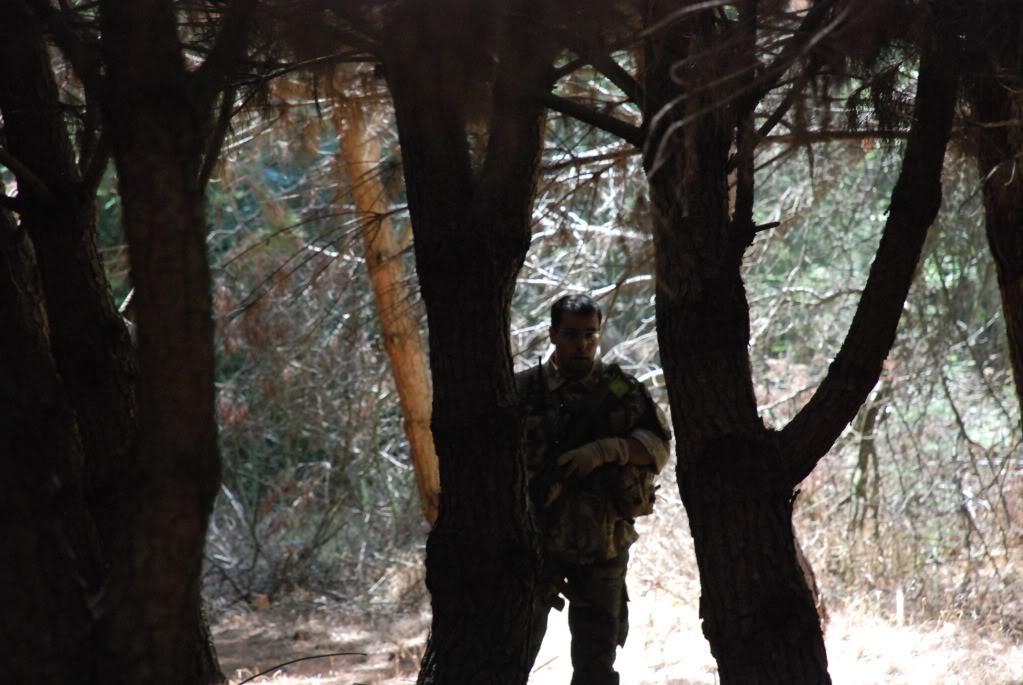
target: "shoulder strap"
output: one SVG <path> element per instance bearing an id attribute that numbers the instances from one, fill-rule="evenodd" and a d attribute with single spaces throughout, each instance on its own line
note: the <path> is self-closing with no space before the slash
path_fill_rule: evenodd
<path id="1" fill-rule="evenodd" d="M 536 365 L 528 368 L 517 375 L 517 389 L 521 405 L 533 411 L 544 411 L 547 404 L 547 393 L 544 385 L 542 361 L 541 357 Z"/>

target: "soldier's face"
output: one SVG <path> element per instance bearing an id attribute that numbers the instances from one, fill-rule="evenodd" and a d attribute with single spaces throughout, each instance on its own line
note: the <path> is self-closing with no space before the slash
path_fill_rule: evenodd
<path id="1" fill-rule="evenodd" d="M 566 312 L 562 315 L 558 328 L 550 328 L 550 338 L 555 347 L 555 356 L 557 364 L 562 373 L 570 377 L 578 377 L 587 374 L 592 367 L 598 346 L 600 334 L 600 323 L 597 314 L 578 314 Z"/>

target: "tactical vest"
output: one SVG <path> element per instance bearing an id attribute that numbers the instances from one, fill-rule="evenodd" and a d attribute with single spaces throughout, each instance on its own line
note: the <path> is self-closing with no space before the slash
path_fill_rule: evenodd
<path id="1" fill-rule="evenodd" d="M 530 479 L 530 495 L 541 531 L 546 552 L 565 562 L 585 564 L 612 558 L 624 552 L 637 538 L 632 522 L 635 517 L 652 513 L 655 490 L 653 468 L 646 466 L 609 464 L 601 467 L 588 476 L 563 479 L 556 461 L 559 455 L 593 441 L 609 437 L 623 438 L 639 426 L 661 434 L 665 431 L 657 423 L 656 409 L 642 385 L 615 365 L 603 366 L 598 384 L 584 392 L 566 392 L 579 386 L 562 386 L 552 392 L 548 390 L 540 365 L 522 373 L 520 388 L 526 414 L 526 453 Z M 558 492 L 550 506 L 544 506 L 556 488 Z"/>

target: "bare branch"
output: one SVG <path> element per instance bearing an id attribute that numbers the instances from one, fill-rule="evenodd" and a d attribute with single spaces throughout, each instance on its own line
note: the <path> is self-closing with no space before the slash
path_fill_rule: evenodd
<path id="1" fill-rule="evenodd" d="M 570 154 L 569 159 L 544 165 L 541 169 L 546 172 L 558 171 L 566 168 L 573 167 L 584 166 L 590 164 L 611 161 L 623 160 L 639 154 L 640 150 L 636 147 L 623 148 L 609 152 L 603 153 L 584 155 L 578 155 Z"/>
<path id="2" fill-rule="evenodd" d="M 85 166 L 82 177 L 81 186 L 81 192 L 84 197 L 93 197 L 101 181 L 109 163 L 111 155 L 110 143 L 107 134 L 102 132 L 93 152 Z"/>
<path id="3" fill-rule="evenodd" d="M 236 91 L 235 87 L 228 87 L 222 94 L 217 121 L 214 130 L 210 136 L 200 172 L 199 177 L 200 188 L 206 188 L 229 131 L 231 119 L 234 113 Z"/>
<path id="4" fill-rule="evenodd" d="M 245 54 L 251 20 L 257 5 L 257 0 L 232 0 L 223 17 L 220 30 L 215 40 L 212 50 L 207 58 L 195 73 L 195 77 L 199 85 L 200 92 L 210 101 L 220 92 L 225 89 L 228 81 Z"/>
<path id="5" fill-rule="evenodd" d="M 802 71 L 785 96 L 779 105 L 767 118 L 757 130 L 757 137 L 762 140 L 768 136 L 774 128 L 783 118 L 788 112 L 809 81 L 813 73 L 811 69 L 807 69 Z"/>
<path id="6" fill-rule="evenodd" d="M 642 87 L 638 80 L 617 62 L 613 58 L 603 46 L 595 45 L 578 35 L 568 32 L 561 32 L 560 36 L 567 46 L 581 58 L 620 89 L 630 101 L 639 104 L 642 99 Z"/>
<path id="7" fill-rule="evenodd" d="M 541 102 L 548 108 L 579 120 L 616 136 L 638 148 L 643 146 L 645 138 L 645 130 L 614 117 L 600 112 L 576 102 L 556 95 L 552 93 L 543 93 L 540 97 Z"/>
<path id="8" fill-rule="evenodd" d="M 771 90 L 775 87 L 778 81 L 799 58 L 807 54 L 825 37 L 847 18 L 851 6 L 844 7 L 832 21 L 826 25 L 823 25 L 833 4 L 829 1 L 820 1 L 813 5 L 792 37 L 771 64 L 766 67 L 759 81 L 759 86 L 750 97 L 757 103 Z"/>
<path id="9" fill-rule="evenodd" d="M 551 72 L 551 76 L 549 80 L 551 87 L 555 84 L 562 78 L 587 65 L 588 61 L 584 58 L 577 58 L 569 61 L 559 67 L 555 67 Z"/>
<path id="10" fill-rule="evenodd" d="M 14 175 L 22 192 L 26 192 L 43 200 L 52 200 L 53 196 L 47 184 L 25 164 L 5 149 L 0 148 L 0 163 L 8 168 Z"/>
<path id="11" fill-rule="evenodd" d="M 909 138 L 910 130 L 854 129 L 850 130 L 836 129 L 817 129 L 769 136 L 763 139 L 763 143 L 782 145 L 805 145 L 811 143 L 820 143 L 846 141 L 855 142 L 870 140 L 895 140 Z M 953 135 L 959 132 L 958 128 L 953 130 Z"/>
<path id="12" fill-rule="evenodd" d="M 35 15 L 45 23 L 56 43 L 86 90 L 94 94 L 98 93 L 101 83 L 100 61 L 98 46 L 87 43 L 69 22 L 65 12 L 54 7 L 46 0 L 30 0 L 31 9 Z"/>

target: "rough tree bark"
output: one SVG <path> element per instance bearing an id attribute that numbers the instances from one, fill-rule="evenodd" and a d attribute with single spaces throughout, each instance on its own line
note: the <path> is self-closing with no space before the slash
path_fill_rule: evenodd
<path id="1" fill-rule="evenodd" d="M 101 585 L 109 569 L 131 562 L 116 557 L 114 540 L 128 513 L 120 507 L 136 484 L 127 478 L 135 455 L 137 366 L 131 337 L 115 306 L 95 242 L 95 191 L 109 160 L 109 145 L 100 135 L 99 89 L 101 84 L 98 52 L 84 43 L 64 16 L 45 3 L 9 2 L 0 7 L 0 23 L 6 31 L 0 46 L 0 109 L 4 113 L 5 151 L 30 178 L 18 177 L 21 223 L 34 241 L 45 299 L 51 348 L 82 441 L 84 488 L 89 509 L 82 520 L 95 521 L 98 535 L 98 567 L 105 575 L 92 581 Z M 40 31 L 48 27 L 68 57 L 84 89 L 86 102 L 76 146 L 71 144 L 46 45 Z M 192 683 L 224 683 L 203 617 L 197 611 L 189 679 Z M 93 659 L 106 664 L 93 670 L 118 670 L 113 658 L 103 649 L 95 649 Z"/>
<path id="2" fill-rule="evenodd" d="M 132 462 L 126 476 L 135 486 L 122 495 L 123 523 L 113 541 L 113 565 L 101 603 L 101 636 L 117 668 L 101 674 L 107 683 L 183 683 L 197 680 L 195 637 L 201 633 L 199 583 L 206 525 L 220 479 L 214 401 L 213 325 L 202 184 L 204 160 L 214 100 L 235 60 L 243 53 L 245 32 L 254 2 L 232 2 L 227 9 L 217 38 L 206 61 L 196 72 L 187 70 L 176 28 L 175 3 L 164 0 L 141 0 L 130 4 L 108 0 L 100 3 L 105 69 L 103 109 L 117 171 L 135 295 L 140 380 L 138 390 L 138 451 L 146 457 Z"/>
<path id="3" fill-rule="evenodd" d="M 977 72 L 968 80 L 967 97 L 974 116 L 977 162 L 982 181 L 988 244 L 996 265 L 1011 364 L 1018 402 L 1023 415 L 1023 6 L 1015 2 L 993 2 L 983 9 L 976 37 L 983 55 Z"/>
<path id="4" fill-rule="evenodd" d="M 19 183 L 19 198 L 25 202 L 21 223 L 33 241 L 46 302 L 52 352 L 77 421 L 85 453 L 86 494 L 104 547 L 118 524 L 117 493 L 125 484 L 120 480 L 134 446 L 137 371 L 130 335 L 116 308 L 96 244 L 95 186 L 108 162 L 108 152 L 97 142 L 98 131 L 85 131 L 82 137 L 92 140 L 82 146 L 81 168 L 77 162 L 61 110 L 49 54 L 39 30 L 39 23 L 21 1 L 0 4 L 0 23 L 6 30 L 0 45 L 0 111 L 3 115 L 7 149 L 36 176 L 42 187 Z M 83 121 L 98 125 L 91 110 Z"/>
<path id="5" fill-rule="evenodd" d="M 4 644 L 3 670 L 6 683 L 96 683 L 92 660 L 94 652 L 93 622 L 86 596 L 98 589 L 101 581 L 98 547 L 84 500 L 82 471 L 83 449 L 73 413 L 51 354 L 45 308 L 31 243 L 6 212 L 0 210 L 0 351 L 0 454 L 4 460 L 0 473 L 0 489 L 4 494 L 0 510 L 0 534 L 4 538 L 5 558 L 0 569 L 0 640 Z"/>
<path id="6" fill-rule="evenodd" d="M 488 63 L 488 32 L 474 33 L 473 5 L 444 6 L 467 17 L 410 2 L 386 30 L 402 40 L 385 50 L 384 63 L 397 117 L 420 286 L 428 317 L 430 362 L 434 392 L 432 427 L 440 463 L 441 491 L 439 518 L 427 542 L 427 584 L 432 596 L 433 622 L 419 683 L 525 683 L 529 673 L 527 641 L 539 556 L 535 532 L 528 513 L 521 435 L 509 342 L 510 304 L 516 276 L 530 242 L 531 204 L 541 146 L 542 108 L 523 92 L 521 83 L 542 84 L 550 59 L 526 18 L 541 10 L 526 3 L 512 3 L 490 19 L 501 23 L 498 56 L 497 76 L 493 83 L 465 72 Z M 468 130 L 471 98 L 492 92 L 476 122 L 486 124 L 485 151 L 475 167 Z M 479 48 L 479 60 L 468 64 L 457 50 Z M 483 19 L 494 10 L 486 4 Z"/>
<path id="7" fill-rule="evenodd" d="M 941 201 L 941 165 L 951 125 L 956 91 L 955 42 L 934 39 L 925 46 L 912 128 L 885 231 L 852 327 L 840 352 L 810 404 L 779 434 L 767 430 L 757 414 L 748 349 L 749 308 L 740 274 L 743 251 L 753 238 L 752 211 L 753 192 L 750 102 L 729 103 L 728 92 L 713 85 L 721 74 L 731 74 L 743 63 L 716 45 L 742 44 L 745 19 L 756 3 L 745 3 L 743 20 L 729 27 L 707 12 L 694 13 L 650 35 L 645 62 L 646 119 L 653 122 L 645 156 L 655 214 L 658 337 L 677 439 L 679 488 L 689 516 L 701 579 L 701 618 L 723 683 L 830 683 L 820 623 L 796 557 L 791 522 L 792 491 L 833 444 L 876 382 L 890 346 L 926 233 Z M 729 151 L 735 144 L 738 179 L 734 216 L 728 214 Z M 652 24 L 669 16 L 675 3 L 654 1 L 650 6 Z M 687 68 L 673 71 L 683 83 L 672 82 L 672 67 L 684 60 Z M 664 131 L 684 120 L 666 140 Z M 677 100 L 680 84 L 687 98 Z"/>
<path id="8" fill-rule="evenodd" d="M 437 521 L 440 480 L 437 456 L 430 424 L 432 394 L 424 344 L 420 333 L 418 318 L 411 307 L 412 295 L 406 283 L 406 274 L 401 247 L 388 212 L 386 188 L 378 175 L 382 158 L 379 140 L 366 125 L 363 104 L 347 100 L 340 103 L 334 118 L 340 138 L 340 151 L 359 218 L 367 266 L 373 290 L 384 342 L 398 394 L 424 516 L 432 527 Z"/>

